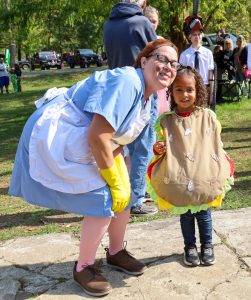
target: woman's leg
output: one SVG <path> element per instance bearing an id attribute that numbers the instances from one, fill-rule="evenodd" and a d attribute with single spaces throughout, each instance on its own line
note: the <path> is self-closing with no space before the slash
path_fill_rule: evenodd
<path id="1" fill-rule="evenodd" d="M 96 269 L 93 265 L 95 261 L 96 252 L 104 234 L 106 231 L 112 219 L 109 218 L 85 217 L 82 223 L 81 230 L 79 259 L 73 270 L 73 277 L 76 282 L 83 288 L 86 293 L 92 296 L 103 296 L 108 294 L 112 289 L 110 284 Z"/>
<path id="2" fill-rule="evenodd" d="M 126 227 L 127 224 L 129 219 L 130 213 L 130 209 L 128 209 L 119 214 L 114 218 L 112 218 L 111 222 L 108 229 L 109 237 L 109 254 L 112 255 L 116 254 L 118 252 L 123 249 L 123 245 Z"/>
<path id="3" fill-rule="evenodd" d="M 112 267 L 120 270 L 128 274 L 137 276 L 143 274 L 146 268 L 145 264 L 141 262 L 135 258 L 128 252 L 124 246 L 124 239 L 126 227 L 130 214 L 130 209 L 117 215 L 117 218 L 113 218 L 110 225 L 108 229 L 109 237 L 109 249 L 105 249 L 106 251 L 106 256 L 107 264 Z"/>
<path id="4" fill-rule="evenodd" d="M 85 217 L 83 221 L 81 226 L 80 247 L 79 257 L 77 267 L 77 272 L 80 272 L 85 266 L 89 265 L 93 265 L 95 261 L 96 252 L 100 244 L 105 232 L 106 232 L 111 222 L 111 218 Z"/>

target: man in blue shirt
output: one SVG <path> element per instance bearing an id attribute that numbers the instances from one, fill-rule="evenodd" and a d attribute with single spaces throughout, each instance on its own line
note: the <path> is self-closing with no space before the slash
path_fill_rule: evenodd
<path id="1" fill-rule="evenodd" d="M 133 65 L 139 53 L 145 46 L 149 42 L 157 38 L 155 31 L 151 23 L 143 14 L 143 9 L 145 8 L 147 0 L 122 0 L 113 7 L 111 12 L 109 18 L 104 25 L 104 41 L 106 53 L 108 61 L 108 65 L 110 69 L 118 67 L 129 66 Z M 154 105 L 152 108 L 151 116 L 151 121 L 136 140 L 127 146 L 129 150 L 131 167 L 130 173 L 131 187 L 132 190 L 131 197 L 133 197 L 134 205 L 131 210 L 132 215 L 137 216 L 142 216 L 151 215 L 157 213 L 157 208 L 154 206 L 150 206 L 143 203 L 146 189 L 146 172 L 148 163 L 152 156 L 152 146 L 155 141 L 155 135 L 153 126 L 157 118 L 157 101 L 153 101 Z"/>

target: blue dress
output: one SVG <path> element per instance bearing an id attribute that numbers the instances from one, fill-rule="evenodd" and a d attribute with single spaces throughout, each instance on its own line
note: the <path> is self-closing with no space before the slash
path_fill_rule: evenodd
<path id="1" fill-rule="evenodd" d="M 115 130 L 114 145 L 124 145 L 131 142 L 138 136 L 150 119 L 150 112 L 153 100 L 153 96 L 144 108 L 144 95 L 145 85 L 141 69 L 135 70 L 133 66 L 96 72 L 89 78 L 80 82 L 42 106 L 33 113 L 25 124 L 18 146 L 10 185 L 9 194 L 17 197 L 21 197 L 31 204 L 78 214 L 85 216 L 108 217 L 115 216 L 111 209 L 112 200 L 109 188 L 101 176 L 87 141 L 88 129 L 94 114 L 100 114 L 108 121 Z M 128 208 L 134 204 L 130 203 Z"/>

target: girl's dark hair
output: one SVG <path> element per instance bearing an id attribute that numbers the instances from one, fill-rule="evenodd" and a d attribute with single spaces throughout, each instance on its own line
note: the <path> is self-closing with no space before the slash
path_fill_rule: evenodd
<path id="1" fill-rule="evenodd" d="M 141 66 L 141 58 L 144 57 L 148 57 L 157 49 L 163 46 L 169 46 L 173 48 L 177 53 L 178 56 L 178 48 L 169 40 L 162 38 L 161 39 L 157 39 L 153 41 L 148 43 L 139 54 L 134 64 L 135 69 L 136 68 L 140 68 Z"/>
<path id="2" fill-rule="evenodd" d="M 170 95 L 171 101 L 171 110 L 174 110 L 177 105 L 174 100 L 172 90 L 173 92 L 173 87 L 175 82 L 178 77 L 184 75 L 188 75 L 193 76 L 195 80 L 196 98 L 195 102 L 195 106 L 202 107 L 208 107 L 208 101 L 209 97 L 207 89 L 199 72 L 193 68 L 189 66 L 182 66 L 177 70 L 177 74 L 176 77 L 174 81 L 168 89 L 168 94 Z"/>

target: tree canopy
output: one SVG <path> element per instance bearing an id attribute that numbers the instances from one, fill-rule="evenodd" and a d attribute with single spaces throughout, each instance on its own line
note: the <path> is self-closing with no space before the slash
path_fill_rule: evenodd
<path id="1" fill-rule="evenodd" d="M 93 1 L 81 0 L 0 0 L 0 26 L 1 30 L 0 53 L 6 47 L 13 43 L 17 45 L 19 59 L 30 54 L 43 50 L 54 50 L 60 52 L 66 52 L 74 50 L 76 48 L 91 48 L 97 51 L 102 51 L 103 47 L 103 24 L 108 17 L 111 10 L 112 6 L 119 1 L 109 0 L 104 1 L 98 0 Z M 221 27 L 225 27 L 226 32 L 231 32 L 237 35 L 242 33 L 250 42 L 251 34 L 250 18 L 251 14 L 251 1 L 241 0 L 211 0 L 205 1 L 201 0 L 199 7 L 199 14 L 203 17 L 205 28 L 207 33 L 213 33 L 218 32 Z M 179 0 L 148 0 L 147 4 L 155 7 L 159 10 L 160 16 L 160 24 L 158 30 L 158 34 L 170 39 L 182 50 L 186 42 L 182 29 L 184 18 L 193 12 L 193 1 L 189 0 L 185 1 Z"/>

